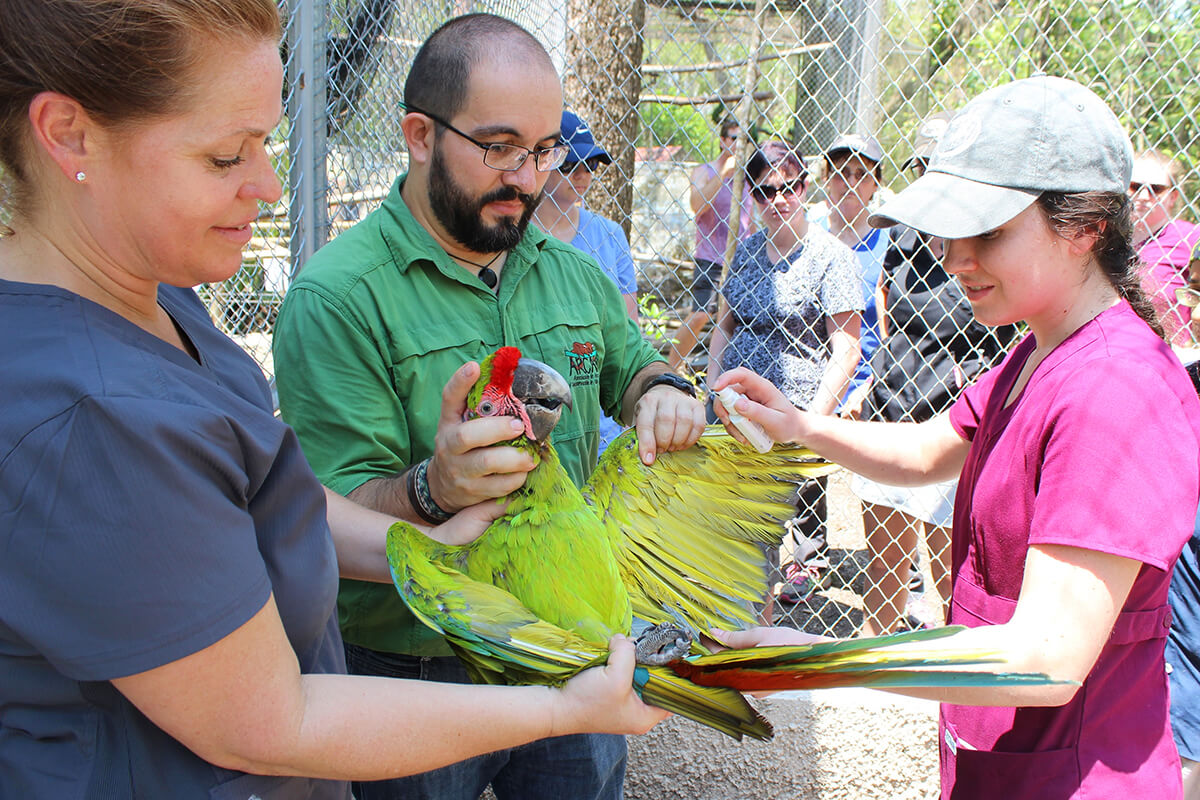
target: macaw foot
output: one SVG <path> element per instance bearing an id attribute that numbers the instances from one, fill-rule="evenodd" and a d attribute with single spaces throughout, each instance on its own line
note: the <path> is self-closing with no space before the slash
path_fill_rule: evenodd
<path id="1" fill-rule="evenodd" d="M 637 663 L 652 666 L 661 666 L 684 657 L 689 653 L 692 642 L 692 635 L 687 631 L 664 622 L 646 630 L 635 640 L 635 651 Z"/>

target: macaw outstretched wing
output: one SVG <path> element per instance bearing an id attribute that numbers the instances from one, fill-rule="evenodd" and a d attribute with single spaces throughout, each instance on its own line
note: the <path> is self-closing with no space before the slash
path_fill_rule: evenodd
<path id="1" fill-rule="evenodd" d="M 582 670 L 607 662 L 608 649 L 538 618 L 514 596 L 500 588 L 474 580 L 451 567 L 428 559 L 427 537 L 406 523 L 398 522 L 388 531 L 387 552 L 393 580 L 404 602 L 421 621 L 444 636 L 477 683 L 535 685 L 558 685 Z M 772 734 L 771 726 L 738 691 L 727 687 L 700 687 L 665 667 L 640 667 L 635 670 L 634 686 L 645 701 L 714 728 L 740 740 L 745 735 L 768 740 Z"/>
<path id="2" fill-rule="evenodd" d="M 596 511 L 610 536 L 637 617 L 654 623 L 670 621 L 702 633 L 714 628 L 741 629 L 756 623 L 752 604 L 763 601 L 766 577 L 763 546 L 780 542 L 783 522 L 795 513 L 789 501 L 796 481 L 831 472 L 837 468 L 801 446 L 779 445 L 764 455 L 737 442 L 719 426 L 709 426 L 696 444 L 686 450 L 661 454 L 652 466 L 645 466 L 638 457 L 635 431 L 629 431 L 611 443 L 582 492 Z"/>

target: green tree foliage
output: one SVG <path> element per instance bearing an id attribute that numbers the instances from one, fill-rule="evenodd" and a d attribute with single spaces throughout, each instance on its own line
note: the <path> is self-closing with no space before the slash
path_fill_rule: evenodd
<path id="1" fill-rule="evenodd" d="M 646 146 L 680 146 L 679 159 L 687 161 L 709 161 L 717 156 L 717 137 L 713 132 L 716 128 L 699 108 L 692 106 L 683 106 L 656 103 L 642 105 L 640 109 L 642 138 L 641 145 Z"/>
<path id="2" fill-rule="evenodd" d="M 943 108 L 952 109 L 989 87 L 1042 72 L 1071 78 L 1090 86 L 1109 103 L 1130 132 L 1137 149 L 1158 148 L 1181 159 L 1185 167 L 1200 167 L 1200 132 L 1196 129 L 1200 85 L 1195 79 L 1195 65 L 1200 57 L 1200 3 L 1192 0 L 966 0 L 906 2 L 895 0 L 890 6 L 886 30 L 896 46 L 886 57 L 887 74 L 907 76 L 884 87 L 880 98 L 890 123 L 887 137 L 902 150 L 921 116 Z M 925 53 L 914 61 L 912 53 Z"/>
<path id="3" fill-rule="evenodd" d="M 1195 65 L 1200 62 L 1200 0 L 886 0 L 880 7 L 884 22 L 877 53 L 881 67 L 877 80 L 876 133 L 894 168 L 908 156 L 919 121 L 934 112 L 955 109 L 986 88 L 1041 72 L 1073 78 L 1094 88 L 1118 113 L 1138 149 L 1157 148 L 1180 158 L 1186 171 L 1200 169 L 1200 81 L 1195 80 Z M 646 29 L 648 61 L 669 65 L 744 59 L 750 13 L 708 12 L 685 22 L 664 12 Z M 798 119 L 794 111 L 815 88 L 803 85 L 817 58 L 840 57 L 827 50 L 762 62 L 758 89 L 773 92 L 773 99 L 760 104 L 754 126 L 772 138 L 803 140 L 804 127 L 815 124 L 813 119 Z M 863 5 L 847 0 L 811 0 L 805 13 L 782 6 L 766 20 L 764 53 L 837 38 L 832 8 L 861 30 Z M 643 144 L 675 144 L 685 146 L 681 158 L 709 159 L 715 146 L 714 125 L 703 118 L 712 106 L 699 109 L 642 104 Z M 701 94 L 720 90 L 713 72 L 703 71 L 648 79 L 648 88 L 665 93 Z M 1188 197 L 1200 196 L 1200 182 L 1192 176 L 1184 186 Z M 743 66 L 727 69 L 727 76 L 740 83 Z"/>

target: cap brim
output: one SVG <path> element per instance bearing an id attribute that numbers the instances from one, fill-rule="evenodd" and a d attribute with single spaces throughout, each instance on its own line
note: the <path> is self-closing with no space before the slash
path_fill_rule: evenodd
<path id="1" fill-rule="evenodd" d="M 612 158 L 603 148 L 594 144 L 589 147 L 578 148 L 574 146 L 571 147 L 565 163 L 575 163 L 585 161 L 594 158 L 605 164 L 612 164 Z"/>
<path id="2" fill-rule="evenodd" d="M 839 156 L 847 154 L 859 157 L 878 165 L 882 160 L 882 154 L 876 154 L 866 149 L 848 145 L 839 145 L 824 152 L 823 156 L 828 162 Z"/>
<path id="3" fill-rule="evenodd" d="M 923 176 L 896 195 L 868 218 L 869 224 L 875 227 L 888 227 L 902 223 L 924 233 L 950 239 L 971 237 L 991 231 L 1013 218 L 1031 205 L 1042 192 L 991 185 L 940 172 L 926 172 Z"/>

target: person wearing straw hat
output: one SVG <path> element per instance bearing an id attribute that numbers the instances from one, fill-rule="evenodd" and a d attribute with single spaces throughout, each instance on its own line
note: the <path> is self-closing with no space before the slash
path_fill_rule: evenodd
<path id="1" fill-rule="evenodd" d="M 922 423 L 875 423 L 820 416 L 797 409 L 767 381 L 745 369 L 724 373 L 712 388 L 734 387 L 745 395 L 734 407 L 778 441 L 797 441 L 873 480 L 914 485 L 961 475 L 953 518 L 951 620 L 968 628 L 943 641 L 988 649 L 1013 669 L 1044 672 L 1069 681 L 1055 686 L 911 692 L 942 701 L 939 738 L 943 798 L 1181 797 L 1180 758 L 1171 734 L 1163 650 L 1169 624 L 1168 585 L 1173 565 L 1191 534 L 1200 492 L 1200 403 L 1186 373 L 1165 342 L 1135 273 L 1127 192 L 1134 152 L 1116 117 L 1093 91 L 1067 79 L 1039 76 L 1002 85 L 978 96 L 956 115 L 933 153 L 927 173 L 878 210 L 871 222 L 885 227 L 899 222 L 946 239 L 945 269 L 959 281 L 977 319 L 989 326 L 1025 322 L 1029 332 L 1001 363 L 969 386 L 948 411 Z M 720 635 L 732 646 L 785 643 L 799 635 L 780 628 Z"/>

